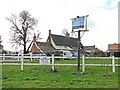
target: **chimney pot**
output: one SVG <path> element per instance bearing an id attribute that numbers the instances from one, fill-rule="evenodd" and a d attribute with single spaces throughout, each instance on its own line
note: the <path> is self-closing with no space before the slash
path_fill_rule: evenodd
<path id="1" fill-rule="evenodd" d="M 50 43 L 51 43 L 51 30 L 49 30 L 49 34 L 47 42 Z"/>
<path id="2" fill-rule="evenodd" d="M 49 35 L 51 35 L 51 30 L 49 30 Z"/>
<path id="3" fill-rule="evenodd" d="M 36 36 L 34 32 L 33 42 L 36 42 Z"/>
<path id="4" fill-rule="evenodd" d="M 70 34 L 67 32 L 66 33 L 66 37 L 69 37 Z"/>

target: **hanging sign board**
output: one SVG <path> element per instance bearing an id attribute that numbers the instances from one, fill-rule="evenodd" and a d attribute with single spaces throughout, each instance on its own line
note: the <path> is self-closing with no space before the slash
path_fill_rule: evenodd
<path id="1" fill-rule="evenodd" d="M 81 17 L 77 16 L 77 18 L 70 19 L 72 20 L 72 31 L 85 30 L 87 30 L 87 20 L 88 14 L 87 16 L 83 16 Z"/>
<path id="2" fill-rule="evenodd" d="M 73 20 L 73 29 L 78 29 L 82 28 L 83 30 L 85 23 L 85 17 L 81 18 L 77 18 Z"/>

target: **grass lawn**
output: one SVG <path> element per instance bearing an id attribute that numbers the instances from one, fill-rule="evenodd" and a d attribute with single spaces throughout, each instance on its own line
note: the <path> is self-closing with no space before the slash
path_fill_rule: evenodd
<path id="1" fill-rule="evenodd" d="M 112 64 L 112 59 L 85 59 L 85 62 L 86 64 Z M 54 62 L 55 64 L 77 64 L 78 61 L 77 61 L 77 59 L 74 59 L 74 60 L 55 60 L 55 62 Z M 24 63 L 39 63 L 39 61 L 24 61 Z M 115 62 L 116 64 L 120 63 L 120 60 L 119 59 L 115 59 Z M 14 63 L 21 63 L 21 61 L 16 61 Z M 82 64 L 82 59 L 80 61 L 81 64 Z M 52 63 L 52 60 L 49 62 Z M 11 62 L 7 62 L 7 63 L 11 63 Z M 12 63 L 13 63 L 13 62 Z"/>
<path id="2" fill-rule="evenodd" d="M 85 73 L 78 76 L 75 75 L 77 71 L 77 66 L 55 66 L 55 69 L 59 72 L 55 72 L 51 71 L 51 67 L 53 66 L 24 66 L 24 70 L 22 73 L 20 70 L 21 67 L 16 65 L 3 65 L 2 68 L 2 88 L 118 88 L 118 68 L 116 65 L 116 71 L 114 74 L 112 71 L 112 67 L 106 67 L 107 68 L 107 73 L 105 68 L 105 67 L 101 66 L 87 66 L 85 67 L 86 71 Z M 55 63 L 76 63 L 77 65 L 77 60 L 56 60 Z M 96 60 L 90 60 L 92 61 L 88 60 L 90 61 L 86 61 L 86 63 L 91 63 L 93 64 L 94 62 L 100 64 L 100 62 Z M 111 61 L 109 61 L 105 63 L 111 63 Z M 109 76 L 106 76 L 108 71 L 108 73 Z M 82 67 L 81 70 L 82 72 Z"/>

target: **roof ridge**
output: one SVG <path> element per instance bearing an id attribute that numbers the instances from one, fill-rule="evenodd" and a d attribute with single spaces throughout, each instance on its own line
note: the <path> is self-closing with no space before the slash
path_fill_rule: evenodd
<path id="1" fill-rule="evenodd" d="M 65 37 L 66 36 L 54 34 L 50 34 L 52 35 L 61 36 Z"/>
<path id="2" fill-rule="evenodd" d="M 62 35 L 52 34 L 50 35 L 52 35 L 64 37 L 69 38 L 67 37 Z M 77 39 L 79 38 L 69 37 L 71 39 Z"/>

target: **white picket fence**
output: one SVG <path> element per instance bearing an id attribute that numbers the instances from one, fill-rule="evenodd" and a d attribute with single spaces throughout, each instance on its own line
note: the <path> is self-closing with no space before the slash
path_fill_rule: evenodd
<path id="1" fill-rule="evenodd" d="M 17 54 L 0 54 L 0 61 L 20 61 L 20 60 L 23 56 L 24 59 L 33 61 L 34 59 L 38 59 L 42 56 L 46 56 L 45 55 L 39 54 L 21 54 L 23 55 Z"/>
<path id="2" fill-rule="evenodd" d="M 120 58 L 112 56 L 113 57 L 85 57 L 83 54 L 82 59 L 82 64 L 79 64 L 83 66 L 82 67 L 82 72 L 85 72 L 85 66 L 112 66 L 112 68 L 113 66 L 112 71 L 115 72 L 115 66 L 120 66 L 120 64 L 115 64 L 115 59 L 120 59 Z M 93 58 L 100 59 L 112 59 L 112 64 L 85 64 L 85 60 L 86 58 L 90 58 L 95 59 Z M 78 64 L 54 64 L 54 58 L 55 58 L 53 54 L 52 57 L 52 70 L 54 70 L 54 65 L 69 65 L 67 66 L 72 65 L 78 65 Z"/>
<path id="3" fill-rule="evenodd" d="M 120 59 L 120 58 L 112 56 L 113 57 L 85 57 L 83 54 L 82 59 L 82 64 L 79 65 L 82 65 L 82 72 L 85 72 L 85 66 L 112 66 L 112 71 L 115 72 L 115 68 L 116 66 L 120 66 L 120 64 L 115 64 L 115 59 Z M 4 55 L 0 55 L 1 61 L 21 61 L 21 63 L 2 63 L 4 62 L 0 63 L 0 65 L 21 65 L 21 71 L 23 71 L 23 65 L 43 65 L 39 63 L 25 63 L 23 62 L 27 59 L 30 59 L 32 61 L 34 59 L 38 59 L 39 61 L 41 57 L 45 57 L 47 56 L 43 56 L 39 55 L 41 56 L 36 55 L 32 56 L 34 55 L 14 55 L 16 54 L 12 55 L 8 55 L 2 54 Z M 111 59 L 112 60 L 112 64 L 85 64 L 85 59 L 88 59 L 86 58 L 96 59 L 94 58 L 99 59 Z M 68 65 L 68 66 L 72 65 L 76 65 L 76 66 L 79 64 L 56 64 L 54 63 L 54 59 L 57 58 L 57 59 L 60 58 L 58 59 L 69 58 L 67 57 L 54 57 L 54 55 L 51 56 L 53 57 L 48 57 L 46 58 L 51 58 L 52 60 L 52 64 L 45 64 L 48 65 L 52 65 L 52 69 L 54 72 L 54 66 L 57 65 Z M 9 60 L 7 59 L 12 59 L 13 58 L 18 60 Z M 76 57 L 71 57 L 74 58 L 78 58 Z"/>
<path id="4" fill-rule="evenodd" d="M 41 58 L 39 57 L 47 57 L 45 55 L 39 54 L 22 54 L 24 55 L 17 54 L 9 54 L 11 55 L 7 54 L 0 54 L 0 62 L 6 61 L 10 62 L 8 61 L 20 61 L 20 60 L 23 56 L 24 60 L 24 61 L 28 61 L 28 60 L 32 61 L 36 59 L 36 60 L 39 59 Z M 69 59 L 67 58 L 72 59 L 78 58 L 76 57 L 67 57 L 63 55 L 64 56 L 57 56 L 53 58 L 60 59 L 64 59 L 62 60 L 67 59 Z M 48 58 L 52 58 L 52 56 L 47 56 Z"/>

